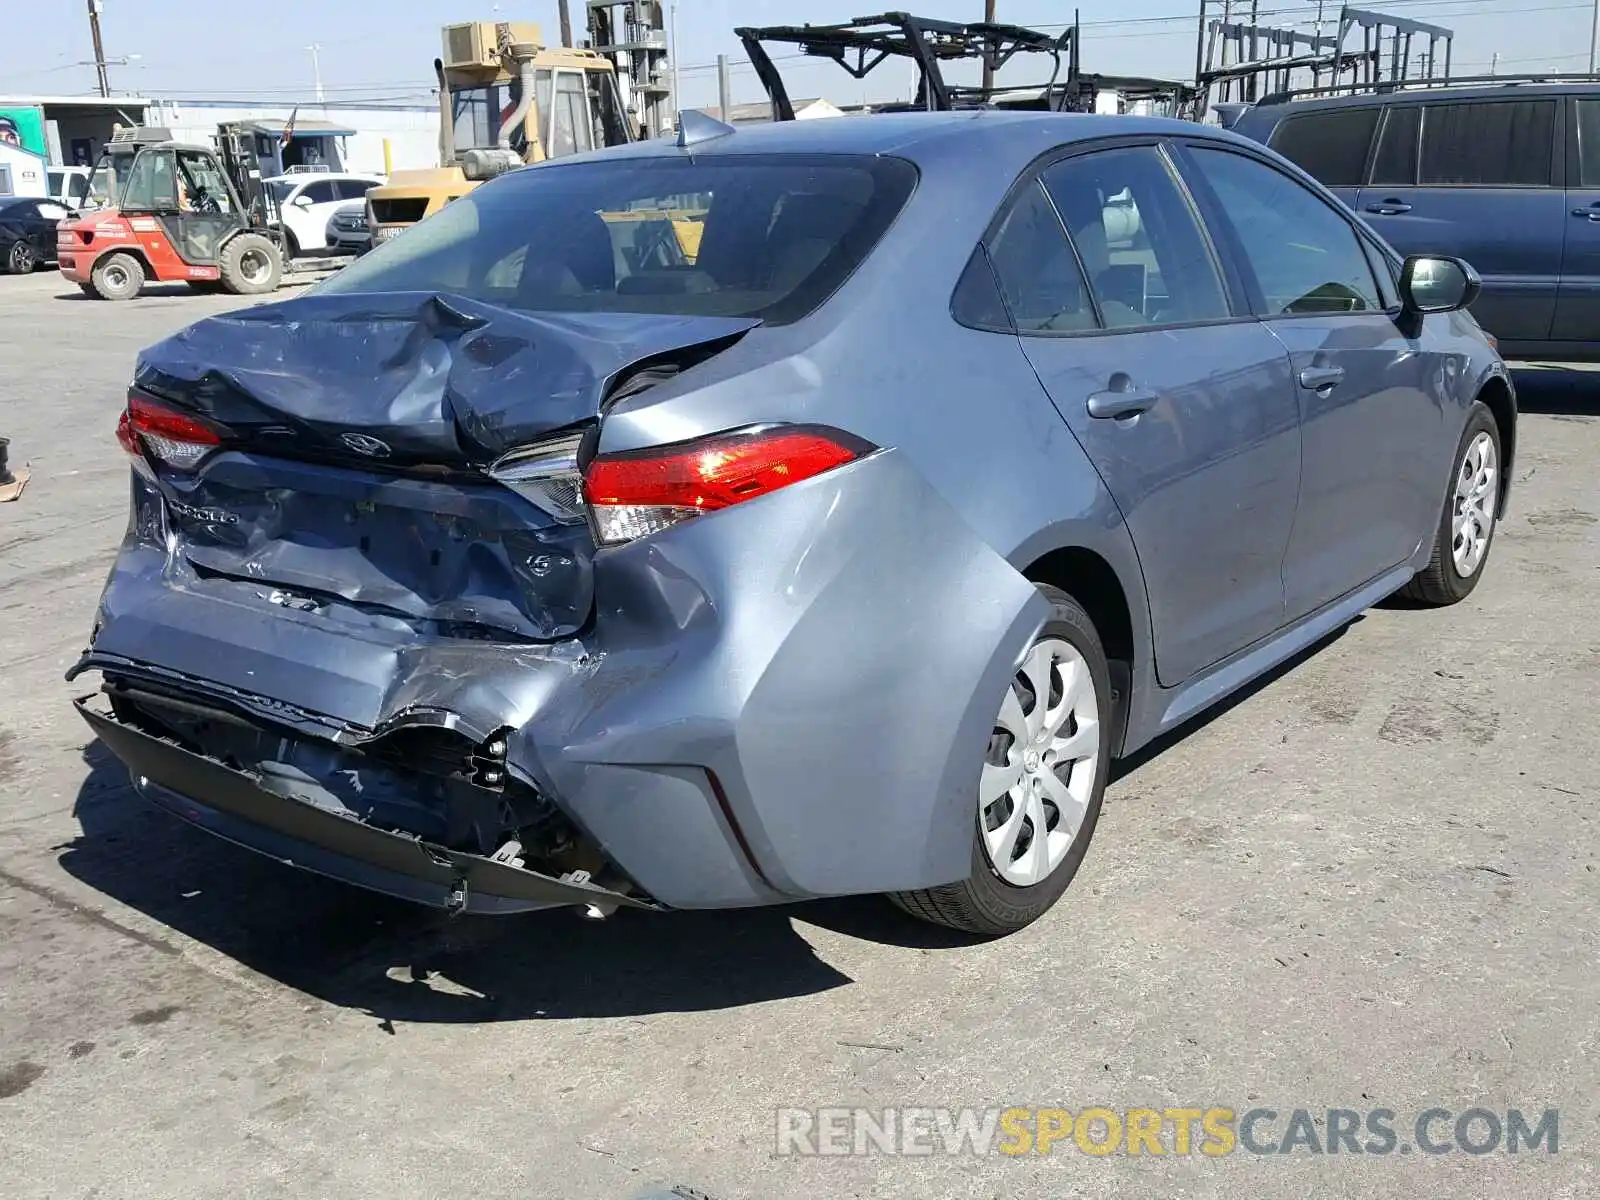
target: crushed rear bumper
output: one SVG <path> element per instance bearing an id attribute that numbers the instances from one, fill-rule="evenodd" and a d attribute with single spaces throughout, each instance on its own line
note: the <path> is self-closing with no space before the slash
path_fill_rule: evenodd
<path id="1" fill-rule="evenodd" d="M 400 898 L 453 911 L 503 913 L 563 906 L 595 906 L 606 912 L 617 907 L 657 908 L 643 897 L 614 892 L 572 876 L 558 878 L 387 831 L 261 787 L 252 776 L 120 722 L 102 698 L 88 697 L 74 701 L 77 709 L 106 747 L 128 767 L 138 790 L 150 802 L 207 831 L 282 862 Z"/>

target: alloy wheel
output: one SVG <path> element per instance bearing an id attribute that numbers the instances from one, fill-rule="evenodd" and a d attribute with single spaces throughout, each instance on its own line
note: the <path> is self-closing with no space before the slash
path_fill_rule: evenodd
<path id="1" fill-rule="evenodd" d="M 1008 690 L 994 727 L 978 790 L 979 828 L 989 862 L 1002 881 L 1024 888 L 1042 882 L 1059 866 L 1075 840 L 1086 815 L 1102 760 L 1100 707 L 1089 665 L 1077 648 L 1064 639 L 1048 637 L 1034 643 Z"/>

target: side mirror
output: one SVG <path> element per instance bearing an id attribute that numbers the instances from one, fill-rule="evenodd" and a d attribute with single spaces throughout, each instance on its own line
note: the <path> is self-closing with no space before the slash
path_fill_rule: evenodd
<path id="1" fill-rule="evenodd" d="M 309 209 L 312 205 L 312 200 L 305 194 L 303 193 L 295 197 L 291 203 L 296 207 L 304 209 Z"/>
<path id="2" fill-rule="evenodd" d="M 1481 292 L 1481 278 L 1471 266 L 1459 258 L 1425 255 L 1411 255 L 1404 260 L 1399 283 L 1399 292 L 1403 307 L 1408 313 L 1421 314 L 1453 312 L 1469 307 Z"/>

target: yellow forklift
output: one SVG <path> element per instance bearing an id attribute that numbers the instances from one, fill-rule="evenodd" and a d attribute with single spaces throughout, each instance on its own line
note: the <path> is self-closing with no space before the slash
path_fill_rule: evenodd
<path id="1" fill-rule="evenodd" d="M 472 22 L 443 28 L 443 55 L 433 63 L 439 84 L 440 168 L 391 173 L 386 184 L 367 192 L 367 216 L 374 247 L 386 241 L 482 182 L 519 166 L 635 140 L 617 86 L 616 67 L 610 58 L 591 50 L 546 47 L 536 22 Z"/>

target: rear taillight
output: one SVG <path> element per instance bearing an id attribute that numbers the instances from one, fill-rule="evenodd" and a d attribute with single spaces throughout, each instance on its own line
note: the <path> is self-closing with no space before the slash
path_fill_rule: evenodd
<path id="1" fill-rule="evenodd" d="M 130 455 L 142 459 L 146 453 L 168 466 L 181 470 L 192 470 L 213 450 L 223 443 L 222 433 L 215 427 L 196 417 L 166 407 L 137 392 L 130 392 L 126 408 L 118 422 L 117 439 Z"/>
<path id="2" fill-rule="evenodd" d="M 730 433 L 647 450 L 599 456 L 583 472 L 583 487 L 598 543 L 605 545 L 624 543 L 661 531 L 705 513 L 751 500 L 859 459 L 875 447 L 838 430 L 814 426 L 779 425 Z"/>

